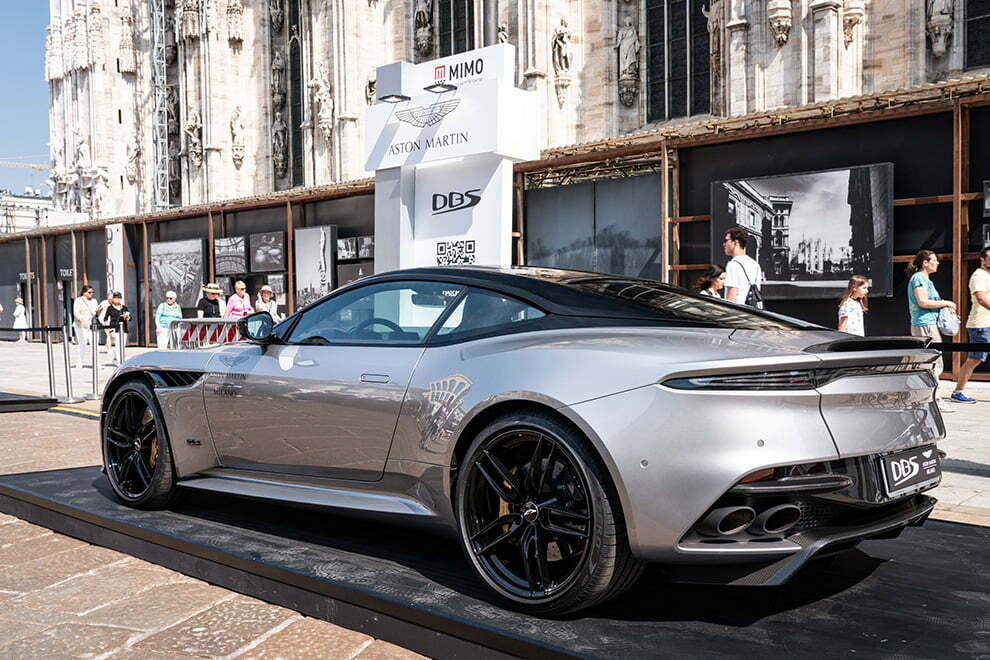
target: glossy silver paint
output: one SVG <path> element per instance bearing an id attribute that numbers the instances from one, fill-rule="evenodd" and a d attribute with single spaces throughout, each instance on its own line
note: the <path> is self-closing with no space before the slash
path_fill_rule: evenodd
<path id="1" fill-rule="evenodd" d="M 634 555 L 647 560 L 681 563 L 763 558 L 796 553 L 801 549 L 790 542 L 699 547 L 680 542 L 693 523 L 740 478 L 757 469 L 872 454 L 932 443 L 944 435 L 930 376 L 917 373 L 839 378 L 818 390 L 766 391 L 683 391 L 660 384 L 667 379 L 716 372 L 732 373 L 934 360 L 936 352 L 925 350 L 810 354 L 805 348 L 848 336 L 828 331 L 750 331 L 704 328 L 602 327 L 521 333 L 433 347 L 268 346 L 240 343 L 206 351 L 145 353 L 126 362 L 109 387 L 149 370 L 199 370 L 206 375 L 189 388 L 158 388 L 180 477 L 185 485 L 332 507 L 361 515 L 377 512 L 454 532 L 452 500 L 458 455 L 472 438 L 472 423 L 495 410 L 511 411 L 527 405 L 556 410 L 584 433 L 603 459 L 619 494 Z"/>

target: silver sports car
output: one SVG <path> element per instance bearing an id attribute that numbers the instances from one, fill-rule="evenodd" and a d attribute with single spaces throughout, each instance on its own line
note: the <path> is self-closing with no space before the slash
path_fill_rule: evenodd
<path id="1" fill-rule="evenodd" d="M 935 501 L 922 493 L 940 482 L 938 440 L 945 432 L 934 398 L 933 351 L 912 337 L 860 338 L 650 281 L 556 269 L 419 268 L 375 275 L 343 288 L 275 325 L 265 312 L 240 321 L 245 341 L 197 351 L 157 351 L 132 358 L 115 373 L 102 400 L 102 448 L 107 477 L 117 495 L 132 507 L 163 507 L 186 488 L 313 506 L 435 529 L 457 537 L 476 573 L 510 605 L 541 616 L 566 613 L 615 597 L 635 582 L 647 562 L 661 563 L 672 580 L 751 585 L 781 585 L 809 560 L 845 550 L 865 538 L 891 538 L 926 519 Z"/>

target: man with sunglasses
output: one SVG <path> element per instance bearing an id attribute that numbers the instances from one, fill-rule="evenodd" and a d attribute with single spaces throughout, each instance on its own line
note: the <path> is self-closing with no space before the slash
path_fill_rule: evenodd
<path id="1" fill-rule="evenodd" d="M 723 241 L 723 249 L 726 256 L 731 257 L 725 268 L 725 295 L 727 300 L 741 304 L 748 304 L 758 307 L 763 307 L 759 302 L 759 292 L 763 279 L 763 275 L 757 261 L 746 254 L 746 247 L 749 236 L 745 229 L 736 227 L 725 233 Z M 751 296 L 751 290 L 754 286 L 757 292 Z"/>

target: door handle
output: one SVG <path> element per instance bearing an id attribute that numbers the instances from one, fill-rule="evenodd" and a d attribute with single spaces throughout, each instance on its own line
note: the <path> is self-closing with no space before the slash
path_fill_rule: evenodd
<path id="1" fill-rule="evenodd" d="M 388 375 L 380 374 L 372 374 L 366 373 L 362 374 L 360 378 L 361 382 L 370 383 L 380 383 L 384 384 L 390 382 L 390 378 Z"/>

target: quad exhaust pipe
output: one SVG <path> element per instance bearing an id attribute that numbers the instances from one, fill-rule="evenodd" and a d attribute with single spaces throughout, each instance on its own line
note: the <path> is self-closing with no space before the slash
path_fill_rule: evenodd
<path id="1" fill-rule="evenodd" d="M 695 528 L 698 534 L 711 537 L 726 536 L 738 533 L 750 526 L 756 518 L 756 513 L 751 507 L 743 506 L 720 507 L 711 511 Z"/>
<path id="2" fill-rule="evenodd" d="M 782 504 L 765 510 L 758 515 L 749 527 L 750 532 L 757 535 L 774 535 L 784 533 L 796 525 L 800 518 L 801 514 L 799 507 L 791 504 Z"/>

